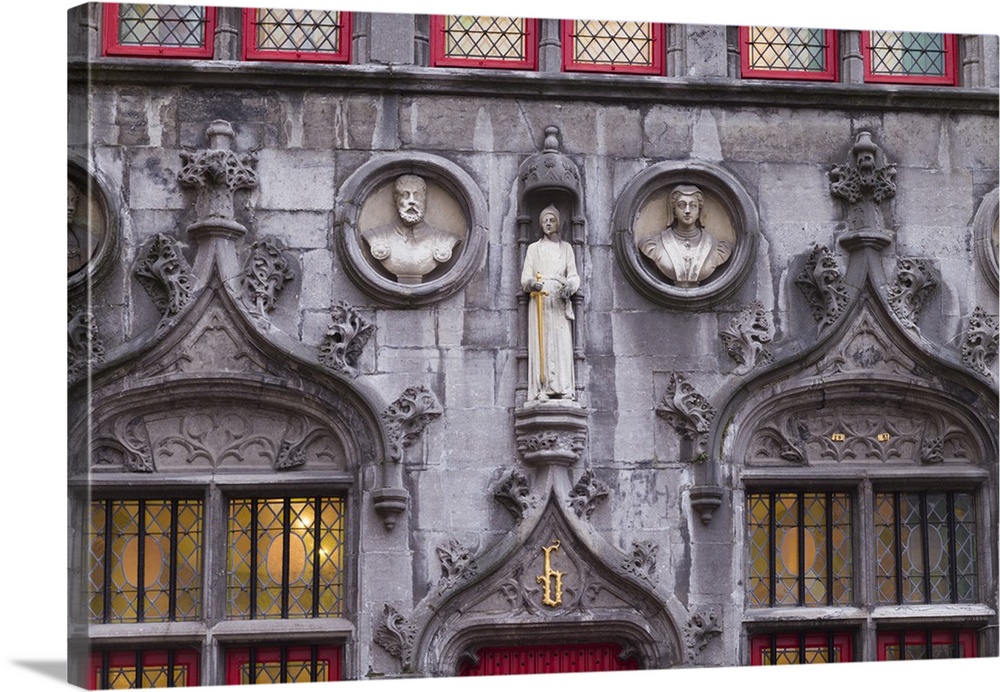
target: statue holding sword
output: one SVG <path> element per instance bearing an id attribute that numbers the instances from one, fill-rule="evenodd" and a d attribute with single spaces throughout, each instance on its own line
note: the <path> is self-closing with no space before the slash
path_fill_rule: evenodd
<path id="1" fill-rule="evenodd" d="M 543 237 L 528 246 L 521 276 L 521 287 L 531 296 L 528 313 L 528 403 L 552 400 L 575 401 L 574 355 L 572 322 L 575 318 L 571 298 L 579 288 L 580 282 L 572 246 L 560 238 L 561 215 L 557 209 L 551 205 L 542 210 L 539 218 Z"/>

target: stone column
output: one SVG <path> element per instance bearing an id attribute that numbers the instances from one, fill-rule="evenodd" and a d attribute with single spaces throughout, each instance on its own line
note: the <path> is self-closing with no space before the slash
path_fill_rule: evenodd
<path id="1" fill-rule="evenodd" d="M 562 68 L 562 56 L 560 26 L 560 19 L 538 19 L 539 44 L 538 67 L 538 72 L 560 72 Z"/>

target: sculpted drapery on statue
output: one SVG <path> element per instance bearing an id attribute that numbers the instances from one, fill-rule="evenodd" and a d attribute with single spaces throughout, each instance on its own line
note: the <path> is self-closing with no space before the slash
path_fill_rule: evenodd
<path id="1" fill-rule="evenodd" d="M 368 244 L 371 255 L 402 284 L 421 284 L 424 276 L 431 272 L 440 264 L 450 260 L 454 246 L 459 242 L 460 238 L 449 232 L 432 226 L 424 221 L 427 196 L 427 188 L 425 180 L 419 176 L 407 174 L 396 178 L 393 190 L 393 198 L 399 216 L 391 223 L 363 231 L 362 236 Z"/>
<path id="2" fill-rule="evenodd" d="M 732 252 L 732 246 L 726 241 L 716 238 L 706 230 L 701 220 L 701 212 L 704 205 L 703 193 L 698 187 L 691 185 L 678 185 L 671 193 L 669 202 L 674 220 L 661 232 L 642 241 L 640 245 L 641 252 L 651 259 L 665 276 L 681 287 L 694 287 L 712 275 L 718 267 L 728 260 Z"/>
<path id="3" fill-rule="evenodd" d="M 552 399 L 575 401 L 573 334 L 572 322 L 575 318 L 571 298 L 580 286 L 573 247 L 560 238 L 561 215 L 555 207 L 549 205 L 541 213 L 539 218 L 543 237 L 528 246 L 521 276 L 521 286 L 530 296 L 528 311 L 528 403 Z"/>

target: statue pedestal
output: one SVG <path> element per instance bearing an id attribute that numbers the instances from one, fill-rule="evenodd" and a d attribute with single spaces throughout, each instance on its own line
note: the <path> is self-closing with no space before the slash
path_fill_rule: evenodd
<path id="1" fill-rule="evenodd" d="M 574 402 L 546 401 L 527 405 L 515 412 L 515 433 L 518 452 L 526 466 L 571 466 L 579 460 L 587 441 L 589 412 Z"/>

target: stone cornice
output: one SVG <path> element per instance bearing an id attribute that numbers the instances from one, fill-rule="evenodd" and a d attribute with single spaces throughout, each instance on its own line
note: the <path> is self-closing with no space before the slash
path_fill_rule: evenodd
<path id="1" fill-rule="evenodd" d="M 1000 108 L 997 89 L 874 84 L 812 83 L 716 78 L 675 78 L 625 75 L 593 75 L 420 67 L 416 66 L 291 64 L 200 60 L 126 59 L 71 60 L 68 67 L 69 84 L 196 86 L 216 88 L 323 89 L 360 92 L 387 91 L 405 95 L 576 99 L 590 102 L 665 103 L 690 106 L 825 109 L 872 109 L 882 111 L 948 111 L 997 115 Z"/>

